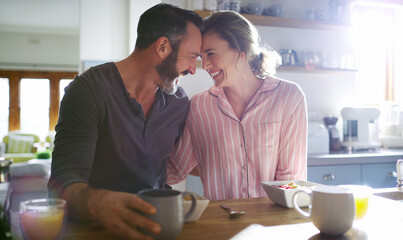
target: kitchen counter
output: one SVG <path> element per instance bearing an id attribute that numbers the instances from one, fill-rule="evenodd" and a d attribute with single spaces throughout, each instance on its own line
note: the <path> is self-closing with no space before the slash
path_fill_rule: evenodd
<path id="1" fill-rule="evenodd" d="M 310 166 L 338 165 L 356 164 L 387 163 L 396 163 L 398 159 L 403 159 L 403 149 L 378 149 L 380 150 L 357 151 L 350 153 L 346 151 L 333 152 L 329 154 L 308 154 L 307 165 Z"/>

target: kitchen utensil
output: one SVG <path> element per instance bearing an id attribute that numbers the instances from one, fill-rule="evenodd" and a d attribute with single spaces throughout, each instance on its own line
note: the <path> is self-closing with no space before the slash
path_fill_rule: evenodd
<path id="1" fill-rule="evenodd" d="M 232 218 L 238 218 L 242 216 L 247 212 L 243 211 L 235 211 L 230 207 L 229 207 L 224 204 L 222 204 L 219 206 L 229 213 L 229 216 Z"/>

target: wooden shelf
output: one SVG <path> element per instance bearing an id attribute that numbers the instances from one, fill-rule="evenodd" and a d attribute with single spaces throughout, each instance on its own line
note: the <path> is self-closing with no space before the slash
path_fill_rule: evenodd
<path id="1" fill-rule="evenodd" d="M 303 19 L 298 19 L 278 17 L 258 15 L 242 14 L 245 17 L 255 25 L 264 26 L 280 27 L 287 28 L 300 28 L 305 29 L 328 30 L 332 30 L 345 31 L 351 28 L 351 25 L 332 23 L 333 22 L 318 21 Z M 200 16 L 204 18 L 210 15 L 209 11 L 196 10 L 195 12 L 199 14 Z"/>
<path id="2" fill-rule="evenodd" d="M 318 67 L 312 70 L 308 70 L 305 66 L 295 66 L 285 65 L 281 65 L 277 70 L 277 71 L 282 72 L 310 72 L 310 73 L 315 72 L 322 73 L 327 72 L 325 73 L 332 72 L 356 72 L 359 70 L 355 69 L 350 69 L 332 68 L 328 68 Z"/>

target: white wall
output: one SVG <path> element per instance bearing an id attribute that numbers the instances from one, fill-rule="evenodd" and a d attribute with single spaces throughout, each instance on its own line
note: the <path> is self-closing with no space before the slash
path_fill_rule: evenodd
<path id="1" fill-rule="evenodd" d="M 96 60 L 99 61 L 114 61 L 119 60 L 127 56 L 129 45 L 128 37 L 129 27 L 129 2 L 126 0 L 80 0 L 80 61 Z"/>
<path id="2" fill-rule="evenodd" d="M 0 32 L 0 68 L 5 69 L 32 69 L 49 70 L 54 69 L 69 70 L 76 71 L 79 59 L 79 39 L 78 35 L 59 35 L 48 33 L 40 33 L 6 32 Z"/>
<path id="3" fill-rule="evenodd" d="M 27 69 L 50 70 L 66 70 L 77 71 L 79 56 L 79 33 L 78 29 L 79 19 L 79 0 L 69 0 L 68 2 L 63 0 L 38 0 L 34 1 L 24 0 L 18 0 L 8 1 L 0 0 L 0 69 Z"/>

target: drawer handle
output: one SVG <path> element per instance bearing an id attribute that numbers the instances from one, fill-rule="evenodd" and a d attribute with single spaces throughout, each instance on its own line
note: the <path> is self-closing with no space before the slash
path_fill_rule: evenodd
<path id="1" fill-rule="evenodd" d="M 329 173 L 330 174 L 326 174 L 321 178 L 326 181 L 330 181 L 335 180 L 335 176 L 333 174 Z"/>
<path id="2" fill-rule="evenodd" d="M 397 178 L 397 172 L 393 171 L 391 173 L 390 171 L 387 175 L 387 178 Z"/>

